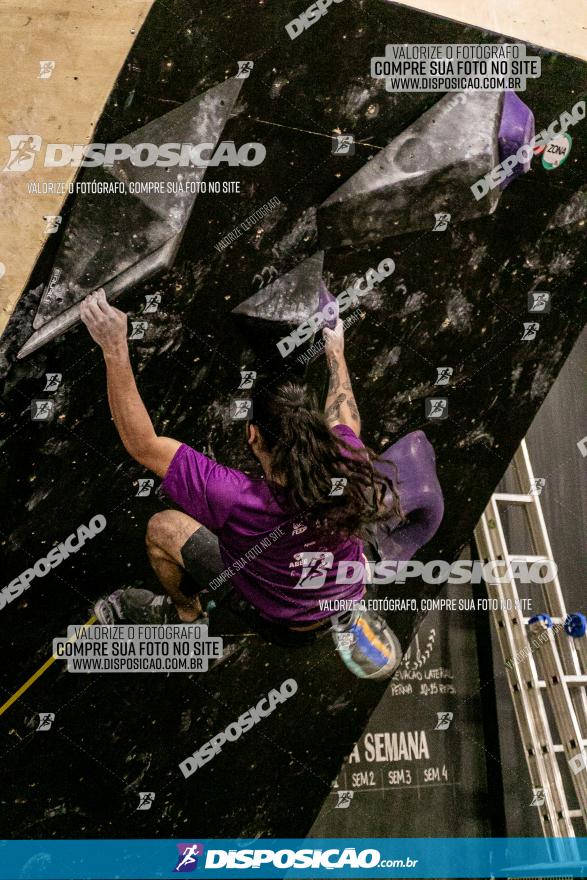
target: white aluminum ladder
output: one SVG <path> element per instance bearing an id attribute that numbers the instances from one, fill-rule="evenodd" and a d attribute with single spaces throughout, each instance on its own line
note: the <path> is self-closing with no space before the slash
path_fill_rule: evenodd
<path id="1" fill-rule="evenodd" d="M 530 624 L 520 608 L 517 584 L 512 572 L 503 565 L 495 580 L 485 578 L 489 597 L 498 600 L 498 608 L 492 611 L 532 786 L 545 801 L 537 804 L 545 837 L 575 837 L 574 820 L 587 828 L 587 646 L 584 639 L 573 639 L 563 629 L 567 614 L 558 576 L 534 589 L 541 591 L 542 610 L 559 626 L 548 628 L 543 620 Z M 510 466 L 514 470 L 519 493 L 494 493 L 475 530 L 476 547 L 484 563 L 523 560 L 527 562 L 554 561 L 526 444 L 523 439 Z M 500 510 L 503 505 L 518 505 L 525 511 L 534 555 L 512 554 L 507 547 Z M 569 777 L 580 809 L 569 809 L 565 785 L 569 789 Z M 544 696 L 548 699 L 556 727 L 556 738 L 552 732 Z M 562 774 L 558 754 L 564 754 L 568 767 Z M 584 769 L 575 769 L 584 762 Z"/>

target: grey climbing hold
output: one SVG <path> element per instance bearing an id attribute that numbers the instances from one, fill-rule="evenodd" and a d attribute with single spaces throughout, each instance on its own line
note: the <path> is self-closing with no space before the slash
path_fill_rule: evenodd
<path id="1" fill-rule="evenodd" d="M 319 309 L 324 252 L 320 251 L 297 265 L 290 271 L 269 284 L 247 299 L 233 310 L 232 315 L 258 320 L 283 324 L 298 325 L 307 319 Z"/>
<path id="2" fill-rule="evenodd" d="M 44 291 L 33 325 L 36 331 L 17 355 L 21 359 L 70 327 L 79 320 L 79 303 L 93 290 L 103 286 L 109 300 L 135 284 L 172 265 L 197 195 L 197 184 L 206 174 L 206 166 L 136 166 L 125 158 L 106 168 L 87 169 L 82 179 L 84 183 L 125 183 L 125 193 L 109 193 L 107 199 L 99 194 L 83 194 L 77 199 L 56 258 L 50 279 Z M 125 137 L 124 142 L 132 147 L 142 143 L 161 143 L 217 144 L 242 88 L 243 80 L 229 79 L 156 119 Z M 131 183 L 164 183 L 164 192 L 130 194 L 127 185 Z"/>
<path id="3" fill-rule="evenodd" d="M 498 137 L 502 114 L 503 94 L 492 92 L 472 92 L 447 95 L 427 111 L 340 187 L 319 207 L 317 220 L 320 244 L 325 248 L 361 245 L 404 233 L 433 228 L 435 212 L 450 212 L 453 221 L 469 219 L 494 212 L 501 194 L 496 187 L 480 202 L 474 198 L 469 186 L 500 163 Z"/>

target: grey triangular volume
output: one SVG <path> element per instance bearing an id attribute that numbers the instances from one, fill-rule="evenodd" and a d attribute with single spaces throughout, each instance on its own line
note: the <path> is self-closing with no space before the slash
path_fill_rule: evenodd
<path id="1" fill-rule="evenodd" d="M 207 167 L 185 166 L 160 167 L 156 165 L 145 167 L 134 166 L 129 160 L 122 160 L 107 168 L 85 169 L 83 182 L 126 183 L 127 192 L 105 197 L 83 193 L 76 201 L 53 267 L 51 278 L 43 293 L 33 325 L 36 330 L 80 302 L 89 292 L 110 282 L 133 267 L 139 270 L 126 277 L 139 279 L 141 262 L 162 248 L 166 241 L 183 234 L 197 195 L 197 187 L 191 185 L 204 177 Z M 132 147 L 140 143 L 217 144 L 238 97 L 243 81 L 232 78 L 212 88 L 128 135 L 123 141 Z M 163 183 L 164 192 L 130 194 L 127 187 L 130 182 Z M 170 181 L 177 185 L 167 191 Z"/>
<path id="2" fill-rule="evenodd" d="M 136 284 L 169 267 L 172 263 L 182 238 L 178 235 L 171 238 L 159 249 L 153 252 L 147 257 L 123 272 L 110 282 L 104 283 L 104 288 L 108 301 L 112 301 L 123 291 Z M 29 337 L 18 353 L 17 358 L 22 359 L 35 351 L 51 340 L 59 336 L 78 322 L 80 318 L 80 301 L 69 308 L 59 313 L 56 317 L 45 323 Z"/>
<path id="3" fill-rule="evenodd" d="M 427 111 L 332 194 L 317 210 L 318 232 L 321 245 L 326 248 L 364 244 L 391 236 L 434 227 L 434 213 L 445 212 L 450 214 L 453 222 L 491 213 L 497 205 L 501 191 L 497 187 L 478 202 L 469 187 L 499 163 L 498 136 L 504 93 L 494 92 L 448 93 Z"/>
<path id="4" fill-rule="evenodd" d="M 141 143 L 163 144 L 168 143 L 193 144 L 212 143 L 216 146 L 240 93 L 244 80 L 232 78 L 210 89 L 125 137 L 125 142 L 134 147 Z M 166 183 L 171 180 L 176 181 L 179 175 L 188 191 L 181 196 L 175 193 L 139 194 L 140 199 L 164 219 L 179 229 L 189 214 L 193 201 L 189 192 L 192 182 L 202 180 L 207 167 L 185 166 L 160 167 L 155 165 L 143 168 L 133 165 L 129 159 L 115 163 L 109 171 L 115 178 L 126 183 L 132 181 Z"/>
<path id="5" fill-rule="evenodd" d="M 271 322 L 297 324 L 305 320 L 318 309 L 320 285 L 322 278 L 324 252 L 320 251 L 305 260 L 243 302 L 232 311 L 234 315 Z"/>

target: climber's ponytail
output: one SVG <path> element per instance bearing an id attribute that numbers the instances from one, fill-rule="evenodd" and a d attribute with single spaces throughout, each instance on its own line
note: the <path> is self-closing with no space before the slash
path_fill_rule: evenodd
<path id="1" fill-rule="evenodd" d="M 299 513 L 323 529 L 361 537 L 365 526 L 394 517 L 402 519 L 396 491 L 372 467 L 376 455 L 366 448 L 357 450 L 349 447 L 331 432 L 313 394 L 299 384 L 288 382 L 280 385 L 262 384 L 254 394 L 252 422 L 258 427 L 265 447 L 271 456 L 273 476 L 285 486 L 292 513 Z"/>

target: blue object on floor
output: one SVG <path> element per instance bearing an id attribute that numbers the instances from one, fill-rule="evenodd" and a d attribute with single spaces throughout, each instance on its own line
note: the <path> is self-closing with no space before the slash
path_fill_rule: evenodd
<path id="1" fill-rule="evenodd" d="M 568 614 L 564 624 L 564 631 L 570 636 L 574 638 L 584 637 L 587 630 L 587 619 L 585 615 L 579 612 Z"/>

